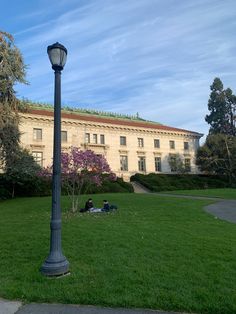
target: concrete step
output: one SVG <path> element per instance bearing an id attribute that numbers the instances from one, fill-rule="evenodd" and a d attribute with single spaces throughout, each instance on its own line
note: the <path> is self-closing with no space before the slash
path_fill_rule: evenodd
<path id="1" fill-rule="evenodd" d="M 150 193 L 150 190 L 149 190 L 138 182 L 137 181 L 134 181 L 130 182 L 132 185 L 134 189 L 134 193 Z"/>

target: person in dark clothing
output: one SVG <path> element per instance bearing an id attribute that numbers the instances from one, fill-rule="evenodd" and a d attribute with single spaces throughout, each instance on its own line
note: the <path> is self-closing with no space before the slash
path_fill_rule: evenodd
<path id="1" fill-rule="evenodd" d="M 108 201 L 106 200 L 103 201 L 103 206 L 102 211 L 109 211 L 110 210 L 110 206 Z"/>
<path id="2" fill-rule="evenodd" d="M 85 211 L 89 211 L 90 209 L 94 208 L 93 202 L 91 198 L 89 198 L 85 204 Z"/>
<path id="3" fill-rule="evenodd" d="M 86 212 L 92 210 L 94 207 L 93 202 L 91 198 L 90 198 L 86 201 L 85 206 L 84 208 L 81 208 L 80 212 Z"/>

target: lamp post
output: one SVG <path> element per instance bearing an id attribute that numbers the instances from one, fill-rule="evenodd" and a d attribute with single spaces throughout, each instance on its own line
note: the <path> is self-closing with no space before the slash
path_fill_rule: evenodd
<path id="1" fill-rule="evenodd" d="M 67 53 L 67 49 L 62 45 L 57 42 L 57 43 L 47 47 L 47 52 L 55 74 L 54 106 L 54 135 L 53 158 L 53 166 L 52 189 L 52 205 L 50 229 L 51 229 L 50 244 L 50 250 L 49 255 L 41 267 L 42 274 L 49 276 L 59 276 L 69 272 L 69 263 L 66 258 L 62 253 L 61 244 L 61 207 L 60 203 L 61 189 L 61 72 L 66 62 Z"/>

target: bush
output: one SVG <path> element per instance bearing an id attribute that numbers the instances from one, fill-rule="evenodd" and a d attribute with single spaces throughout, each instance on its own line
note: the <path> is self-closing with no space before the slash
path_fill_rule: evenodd
<path id="1" fill-rule="evenodd" d="M 27 180 L 23 183 L 22 182 L 18 182 L 16 183 L 11 181 L 11 179 L 4 174 L 0 174 L 0 199 L 8 199 L 12 197 L 13 183 L 14 185 L 14 196 L 18 197 L 31 196 L 47 196 L 51 195 L 51 181 L 36 176 L 31 178 Z"/>
<path id="2" fill-rule="evenodd" d="M 130 183 L 124 182 L 122 178 L 117 178 L 117 180 L 115 181 L 105 180 L 101 186 L 93 185 L 92 184 L 89 188 L 82 191 L 82 194 L 89 194 L 108 193 L 133 193 L 133 187 Z"/>
<path id="3" fill-rule="evenodd" d="M 17 197 L 45 196 L 48 196 L 52 194 L 51 188 L 52 184 L 51 183 L 51 179 L 47 178 L 39 177 L 34 176 L 32 179 L 28 180 L 23 183 L 16 183 L 14 186 L 14 196 Z M 89 193 L 87 194 L 108 193 L 133 193 L 133 188 L 131 184 L 123 181 L 124 180 L 118 177 L 116 181 L 111 181 L 107 180 L 100 186 L 93 185 L 88 188 L 90 189 L 83 189 L 82 194 Z M 5 174 L 0 174 L 0 200 L 8 199 L 12 197 L 12 184 L 13 184 Z M 62 187 L 62 194 L 67 195 L 66 190 Z"/>
<path id="4" fill-rule="evenodd" d="M 197 189 L 218 188 L 222 188 L 229 187 L 229 185 L 226 176 L 201 175 L 203 174 L 196 175 L 186 174 L 178 174 L 174 175 L 170 174 L 159 174 L 151 173 L 147 175 L 140 174 L 136 174 L 129 180 L 138 182 L 151 191 L 156 192 L 162 191 L 183 190 Z"/>

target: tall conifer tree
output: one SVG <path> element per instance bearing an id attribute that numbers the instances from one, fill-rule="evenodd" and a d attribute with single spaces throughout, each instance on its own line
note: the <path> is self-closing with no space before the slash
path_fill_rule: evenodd
<path id="1" fill-rule="evenodd" d="M 12 159 L 19 149 L 20 132 L 18 126 L 19 121 L 18 112 L 19 101 L 16 97 L 14 87 L 15 83 L 26 83 L 25 76 L 25 67 L 21 53 L 14 43 L 14 40 L 12 36 L 6 32 L 0 31 L 0 161 L 4 163 L 6 169 L 9 167 L 13 160 Z"/>
<path id="2" fill-rule="evenodd" d="M 231 89 L 224 90 L 223 84 L 219 78 L 215 78 L 211 87 L 211 92 L 210 97 L 208 103 L 208 109 L 210 112 L 205 118 L 206 122 L 211 125 L 210 126 L 209 134 L 218 134 L 235 135 L 235 125 L 234 121 L 235 117 L 234 115 L 236 103 L 236 97 L 232 93 Z"/>

